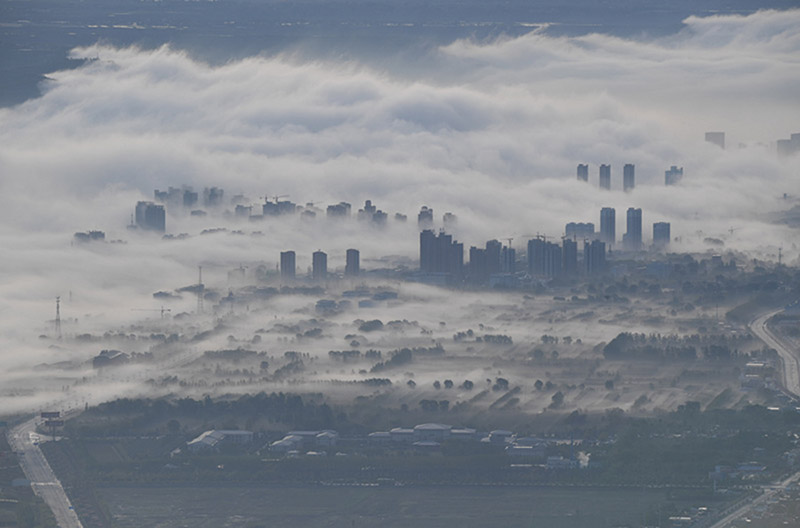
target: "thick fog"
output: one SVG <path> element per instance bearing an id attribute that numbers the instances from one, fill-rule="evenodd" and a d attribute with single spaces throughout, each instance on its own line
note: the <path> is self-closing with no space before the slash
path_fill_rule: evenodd
<path id="1" fill-rule="evenodd" d="M 624 209 L 642 207 L 646 239 L 654 221 L 670 221 L 678 249 L 704 250 L 704 237 L 722 238 L 728 247 L 773 260 L 782 246 L 786 262 L 798 261 L 797 231 L 771 222 L 771 215 L 797 204 L 800 157 L 778 158 L 774 141 L 800 131 L 800 10 L 737 16 L 690 17 L 681 32 L 665 38 L 632 40 L 597 34 L 580 37 L 551 37 L 541 32 L 484 43 L 458 41 L 421 57 L 399 75 L 351 60 L 314 62 L 288 55 L 254 57 L 212 67 L 170 47 L 148 50 L 94 46 L 72 51 L 88 61 L 78 69 L 51 73 L 42 97 L 0 111 L 0 347 L 8 383 L 0 401 L 14 393 L 12 408 L 25 408 L 31 400 L 18 397 L 29 368 L 45 362 L 87 359 L 86 350 L 52 348 L 39 334 L 52 334 L 56 295 L 61 295 L 65 333 L 101 333 L 145 316 L 131 309 L 159 307 L 151 293 L 196 283 L 197 265 L 203 265 L 206 282 L 224 290 L 228 269 L 259 262 L 274 270 L 280 250 L 296 249 L 299 269 L 308 268 L 312 250 L 328 251 L 330 268 L 343 268 L 345 248 L 359 247 L 365 269 L 388 266 L 376 260 L 389 254 L 413 267 L 417 256 L 416 214 L 422 204 L 433 207 L 438 220 L 446 210 L 458 215 L 457 238 L 467 246 L 513 236 L 519 246 L 536 232 L 559 237 L 569 221 L 598 222 L 601 206 L 617 207 L 617 233 L 624 231 Z M 169 186 L 224 187 L 226 197 L 242 193 L 255 205 L 265 196 L 286 195 L 299 204 L 350 202 L 356 210 L 368 198 L 391 216 L 386 230 L 367 228 L 354 222 L 334 225 L 323 220 L 250 223 L 218 218 L 196 219 L 169 213 L 166 231 L 192 235 L 184 240 L 166 240 L 126 231 L 134 204 Z M 73 232 L 102 229 L 108 238 L 128 243 L 73 246 Z M 637 186 L 632 193 L 622 193 L 622 164 L 635 163 Z M 612 165 L 612 192 L 596 188 L 600 163 Z M 685 169 L 680 185 L 664 187 L 664 171 L 674 164 Z M 726 149 L 704 142 L 705 131 L 726 131 Z M 199 236 L 201 229 L 224 225 L 244 232 Z M 175 312 L 193 310 L 194 297 L 189 294 L 171 306 Z M 576 182 L 576 164 L 590 164 L 590 183 Z M 393 224 L 394 212 L 408 213 L 408 224 Z"/>

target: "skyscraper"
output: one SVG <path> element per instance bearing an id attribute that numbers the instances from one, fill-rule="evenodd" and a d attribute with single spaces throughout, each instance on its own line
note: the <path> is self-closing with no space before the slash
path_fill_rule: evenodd
<path id="1" fill-rule="evenodd" d="M 725 132 L 705 132 L 705 141 L 716 145 L 723 149 L 725 148 Z"/>
<path id="2" fill-rule="evenodd" d="M 670 244 L 670 223 L 666 222 L 657 222 L 653 224 L 653 247 L 657 249 L 664 249 Z"/>
<path id="3" fill-rule="evenodd" d="M 163 205 L 157 205 L 152 202 L 146 201 L 140 201 L 136 203 L 135 214 L 135 223 L 140 229 L 165 232 L 165 209 Z"/>
<path id="4" fill-rule="evenodd" d="M 449 273 L 455 276 L 461 275 L 463 267 L 463 244 L 453 240 L 451 235 L 441 232 L 436 236 L 432 230 L 425 229 L 420 234 L 420 271 L 430 273 Z"/>
<path id="5" fill-rule="evenodd" d="M 596 274 L 605 271 L 606 266 L 605 243 L 599 240 L 594 240 L 593 242 L 584 242 L 584 262 L 587 274 Z"/>
<path id="6" fill-rule="evenodd" d="M 632 164 L 625 164 L 623 168 L 623 188 L 625 192 L 629 192 L 630 190 L 634 189 L 635 185 L 635 166 Z"/>
<path id="7" fill-rule="evenodd" d="M 491 240 L 486 242 L 485 246 L 486 252 L 488 274 L 492 274 L 499 273 L 501 270 L 501 262 L 502 244 L 497 240 Z"/>
<path id="8" fill-rule="evenodd" d="M 565 227 L 565 234 L 567 238 L 581 240 L 586 238 L 591 239 L 595 237 L 595 227 L 594 223 L 569 222 Z"/>
<path id="9" fill-rule="evenodd" d="M 600 226 L 600 239 L 605 243 L 608 248 L 610 248 L 614 245 L 616 240 L 615 221 L 615 209 L 610 207 L 605 207 L 601 209 Z"/>
<path id="10" fill-rule="evenodd" d="M 418 226 L 420 230 L 431 229 L 433 226 L 433 209 L 423 205 L 418 215 Z"/>
<path id="11" fill-rule="evenodd" d="M 673 165 L 665 173 L 665 185 L 668 186 L 677 184 L 681 180 L 683 176 L 683 167 L 679 168 Z"/>
<path id="12" fill-rule="evenodd" d="M 327 277 L 327 254 L 319 250 L 312 254 L 312 278 L 315 280 L 325 280 Z"/>
<path id="13" fill-rule="evenodd" d="M 610 190 L 611 188 L 611 166 L 606 164 L 601 164 L 599 168 L 599 186 L 601 189 Z"/>
<path id="14" fill-rule="evenodd" d="M 528 262 L 529 274 L 537 276 L 554 277 L 560 275 L 562 271 L 562 254 L 561 247 L 554 243 L 548 242 L 542 238 L 538 238 L 528 241 Z"/>
<path id="15" fill-rule="evenodd" d="M 577 265 L 578 251 L 578 245 L 576 241 L 565 238 L 562 242 L 562 260 L 563 272 L 567 275 L 573 275 L 577 273 L 578 269 Z"/>
<path id="16" fill-rule="evenodd" d="M 627 229 L 624 239 L 625 250 L 633 251 L 640 251 L 642 248 L 642 212 L 641 208 L 636 208 L 630 207 L 627 211 Z"/>
<path id="17" fill-rule="evenodd" d="M 295 279 L 296 259 L 296 255 L 294 251 L 285 251 L 280 253 L 280 274 L 282 279 Z"/>
<path id="18" fill-rule="evenodd" d="M 346 252 L 346 258 L 345 275 L 350 276 L 357 276 L 360 272 L 360 252 L 356 249 L 348 249 Z"/>
<path id="19" fill-rule="evenodd" d="M 577 177 L 578 181 L 588 182 L 589 175 L 588 170 L 588 164 L 578 164 L 577 169 Z"/>

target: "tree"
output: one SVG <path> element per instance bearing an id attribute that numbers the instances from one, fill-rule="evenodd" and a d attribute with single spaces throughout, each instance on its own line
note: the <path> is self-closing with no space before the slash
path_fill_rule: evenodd
<path id="1" fill-rule="evenodd" d="M 605 388 L 608 390 L 613 390 L 614 388 L 614 384 L 613 380 L 607 380 L 605 383 Z"/>
<path id="2" fill-rule="evenodd" d="M 445 389 L 452 389 L 454 385 L 453 381 L 448 379 L 444 381 L 444 385 Z"/>
<path id="3" fill-rule="evenodd" d="M 539 391 L 541 391 L 544 386 L 544 384 L 541 379 L 537 379 L 534 385 L 536 390 Z"/>
<path id="4" fill-rule="evenodd" d="M 560 391 L 559 391 L 552 395 L 551 402 L 552 402 L 550 406 L 552 408 L 556 408 L 560 407 L 563 403 L 564 399 L 564 394 Z"/>
<path id="5" fill-rule="evenodd" d="M 474 386 L 474 384 L 473 382 L 469 380 L 465 380 L 462 385 L 462 387 L 466 390 L 472 390 Z"/>
<path id="6" fill-rule="evenodd" d="M 435 380 L 433 384 L 434 388 L 438 390 L 441 389 L 441 384 L 439 380 Z"/>

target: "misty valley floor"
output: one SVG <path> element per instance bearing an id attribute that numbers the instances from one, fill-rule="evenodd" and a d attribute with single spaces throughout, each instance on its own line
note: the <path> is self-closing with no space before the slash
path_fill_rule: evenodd
<path id="1" fill-rule="evenodd" d="M 123 528 L 147 526 L 162 528 L 173 527 L 337 527 L 368 526 L 401 527 L 545 526 L 552 528 L 598 528 L 641 523 L 646 514 L 655 510 L 669 498 L 666 490 L 600 489 L 454 486 L 450 487 L 376 487 L 332 487 L 240 488 L 222 487 L 196 488 L 106 488 L 98 491 L 99 497 L 107 506 L 115 527 Z"/>

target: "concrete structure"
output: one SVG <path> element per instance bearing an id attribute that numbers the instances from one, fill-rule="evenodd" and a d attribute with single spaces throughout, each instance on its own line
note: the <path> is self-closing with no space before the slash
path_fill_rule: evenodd
<path id="1" fill-rule="evenodd" d="M 725 148 L 725 132 L 705 132 L 705 141 L 716 145 L 723 149 Z"/>
<path id="2" fill-rule="evenodd" d="M 433 209 L 423 205 L 418 215 L 418 226 L 420 230 L 432 229 L 433 225 Z"/>
<path id="3" fill-rule="evenodd" d="M 584 264 L 587 274 L 595 274 L 604 272 L 606 269 L 606 254 L 605 243 L 599 240 L 594 240 L 593 242 L 584 242 Z"/>
<path id="4" fill-rule="evenodd" d="M 632 164 L 625 164 L 623 168 L 623 188 L 626 193 L 634 189 L 635 185 L 635 166 Z"/>
<path id="5" fill-rule="evenodd" d="M 790 135 L 790 139 L 782 139 L 777 141 L 777 151 L 778 155 L 783 157 L 790 156 L 800 151 L 800 133 L 794 133 Z"/>
<path id="6" fill-rule="evenodd" d="M 601 209 L 600 222 L 600 240 L 606 244 L 607 248 L 611 249 L 615 243 L 616 239 L 615 220 L 615 209 L 610 207 L 604 207 Z"/>
<path id="7" fill-rule="evenodd" d="M 425 229 L 420 234 L 420 271 L 427 273 L 446 273 L 455 276 L 461 275 L 463 268 L 463 245 L 452 239 L 452 236 L 441 232 L 437 235 L 431 230 Z"/>
<path id="8" fill-rule="evenodd" d="M 136 203 L 135 214 L 135 223 L 137 227 L 141 229 L 161 232 L 165 232 L 165 209 L 163 205 L 157 205 L 152 202 L 144 201 L 140 201 Z"/>
<path id="9" fill-rule="evenodd" d="M 642 212 L 641 208 L 636 208 L 630 207 L 627 211 L 627 219 L 626 232 L 624 236 L 623 244 L 626 250 L 631 251 L 640 251 L 642 248 Z"/>
<path id="10" fill-rule="evenodd" d="M 345 276 L 355 276 L 359 275 L 360 271 L 360 252 L 356 249 L 348 249 L 346 252 L 346 257 Z"/>
<path id="11" fill-rule="evenodd" d="M 578 164 L 577 169 L 577 177 L 578 181 L 588 182 L 589 175 L 588 170 L 588 164 Z"/>
<path id="12" fill-rule="evenodd" d="M 577 241 L 566 238 L 562 240 L 562 268 L 565 275 L 575 275 L 578 271 L 578 246 Z"/>
<path id="13" fill-rule="evenodd" d="M 601 164 L 599 168 L 599 189 L 611 190 L 611 166 L 607 164 Z"/>
<path id="14" fill-rule="evenodd" d="M 593 239 L 595 236 L 595 224 L 590 222 L 585 223 L 581 222 L 571 222 L 565 225 L 565 237 L 575 240 Z"/>
<path id="15" fill-rule="evenodd" d="M 315 280 L 327 280 L 327 254 L 319 250 L 312 254 L 312 278 Z"/>
<path id="16" fill-rule="evenodd" d="M 665 186 L 675 185 L 680 182 L 683 176 L 683 167 L 679 168 L 673 165 L 665 173 Z"/>
<path id="17" fill-rule="evenodd" d="M 291 280 L 295 278 L 296 268 L 296 255 L 294 251 L 285 251 L 280 253 L 280 274 L 282 279 Z"/>
<path id="18" fill-rule="evenodd" d="M 562 254 L 561 247 L 554 243 L 548 242 L 542 238 L 538 238 L 528 241 L 528 271 L 533 276 L 540 276 L 552 278 L 561 274 L 562 270 Z"/>
<path id="19" fill-rule="evenodd" d="M 670 223 L 666 222 L 657 222 L 653 224 L 653 247 L 657 249 L 663 249 L 669 246 L 670 240 Z"/>

